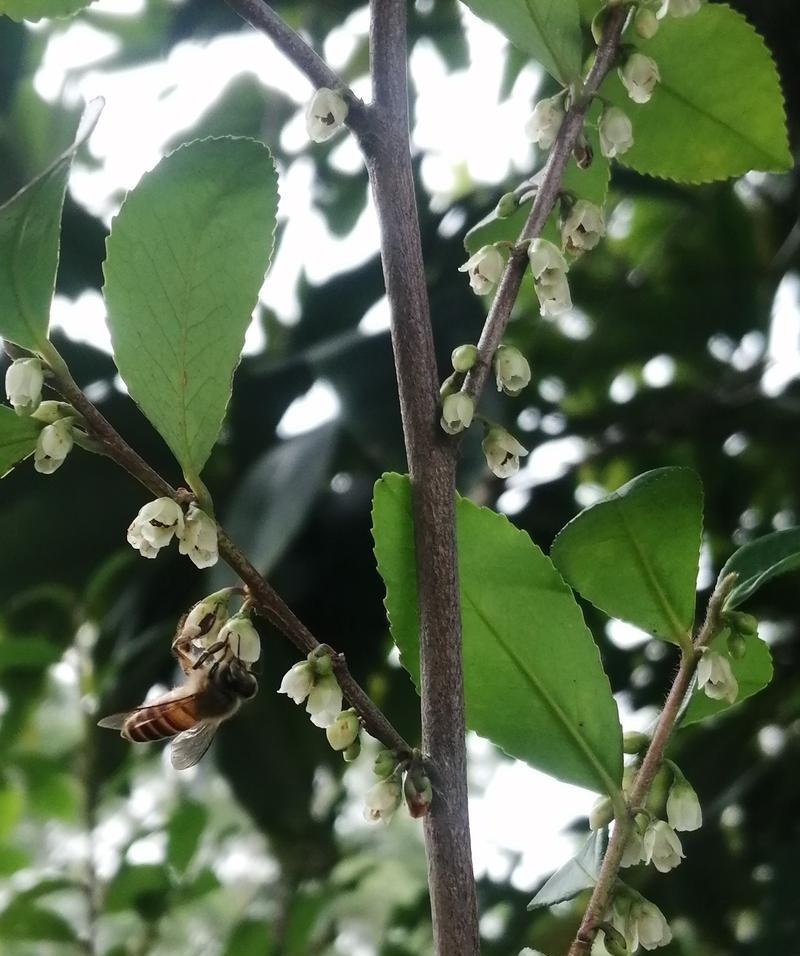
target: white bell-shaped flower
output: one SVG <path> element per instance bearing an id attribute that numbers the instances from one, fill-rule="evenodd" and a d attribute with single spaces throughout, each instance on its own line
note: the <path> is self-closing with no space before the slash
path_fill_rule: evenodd
<path id="1" fill-rule="evenodd" d="M 364 817 L 367 821 L 388 823 L 400 805 L 402 798 L 402 794 L 400 782 L 396 775 L 376 783 L 366 794 L 364 812 Z"/>
<path id="2" fill-rule="evenodd" d="M 657 84 L 660 80 L 660 75 L 657 63 L 652 58 L 640 53 L 632 53 L 618 72 L 621 80 L 627 91 L 629 96 L 635 103 L 642 104 L 649 101 Z"/>
<path id="3" fill-rule="evenodd" d="M 471 288 L 478 295 L 486 295 L 492 291 L 502 275 L 505 263 L 503 257 L 497 248 L 492 245 L 484 245 L 463 264 L 459 267 L 459 271 L 468 273 Z"/>
<path id="4" fill-rule="evenodd" d="M 218 557 L 218 545 L 217 526 L 213 519 L 193 503 L 189 507 L 185 517 L 183 529 L 175 531 L 180 540 L 179 547 L 180 553 L 188 556 L 198 568 L 207 568 L 217 563 Z"/>
<path id="5" fill-rule="evenodd" d="M 662 912 L 657 906 L 640 895 L 631 890 L 616 895 L 612 908 L 611 923 L 624 937 L 632 954 L 640 946 L 648 951 L 668 944 L 672 938 L 672 933 Z"/>
<path id="6" fill-rule="evenodd" d="M 216 642 L 221 628 L 226 618 L 230 593 L 229 588 L 210 595 L 195 604 L 190 610 L 181 626 L 181 637 L 187 640 L 192 641 L 197 645 L 206 647 Z"/>
<path id="7" fill-rule="evenodd" d="M 696 14 L 699 10 L 701 6 L 701 0 L 663 0 L 662 5 L 658 12 L 658 17 L 662 18 L 667 15 L 678 18 L 690 16 Z"/>
<path id="8" fill-rule="evenodd" d="M 159 550 L 169 544 L 174 534 L 180 536 L 184 530 L 184 516 L 181 508 L 172 498 L 162 497 L 149 502 L 141 508 L 136 517 L 130 525 L 127 532 L 127 542 L 146 558 L 155 558 Z"/>
<path id="9" fill-rule="evenodd" d="M 330 674 L 316 679 L 314 685 L 307 698 L 306 709 L 313 724 L 321 728 L 326 728 L 334 722 L 342 710 L 342 692 L 334 675 Z"/>
<path id="10" fill-rule="evenodd" d="M 326 729 L 326 735 L 329 743 L 335 751 L 344 751 L 354 743 L 358 737 L 360 729 L 360 724 L 354 709 L 340 712 L 333 722 Z"/>
<path id="11" fill-rule="evenodd" d="M 18 415 L 31 415 L 40 405 L 44 377 L 41 363 L 38 358 L 33 357 L 15 360 L 7 369 L 5 379 L 6 396 Z"/>
<path id="12" fill-rule="evenodd" d="M 459 433 L 470 426 L 474 413 L 474 400 L 463 392 L 459 391 L 445 397 L 442 404 L 442 413 L 440 421 L 441 427 L 447 434 L 454 435 Z"/>
<path id="13" fill-rule="evenodd" d="M 564 247 L 571 253 L 575 255 L 594 249 L 605 234 L 605 224 L 602 210 L 594 204 L 586 200 L 581 200 L 576 201 L 570 209 L 561 227 L 561 234 Z"/>
<path id="14" fill-rule="evenodd" d="M 702 824 L 702 810 L 696 792 L 684 777 L 679 777 L 673 782 L 668 795 L 666 805 L 666 812 L 669 825 L 676 831 L 693 831 L 699 829 Z"/>
<path id="15" fill-rule="evenodd" d="M 303 703 L 309 695 L 314 686 L 315 676 L 313 665 L 307 660 L 295 664 L 283 677 L 278 693 L 286 694 L 297 704 Z"/>
<path id="16" fill-rule="evenodd" d="M 257 631 L 249 617 L 245 614 L 238 614 L 225 622 L 219 633 L 218 641 L 225 641 L 235 656 L 244 663 L 254 663 L 258 661 L 261 655 L 261 642 Z"/>
<path id="17" fill-rule="evenodd" d="M 541 100 L 535 104 L 533 111 L 524 126 L 524 132 L 527 139 L 543 149 L 551 149 L 565 116 L 560 96 Z"/>
<path id="18" fill-rule="evenodd" d="M 684 856 L 680 840 L 672 828 L 666 821 L 656 820 L 650 824 L 644 834 L 643 843 L 644 862 L 653 864 L 659 872 L 665 873 L 678 866 Z"/>
<path id="19" fill-rule="evenodd" d="M 489 468 L 498 478 L 506 478 L 518 472 L 520 465 L 520 457 L 526 456 L 528 452 L 510 433 L 500 426 L 492 426 L 487 432 L 482 441 L 482 446 Z"/>
<path id="20" fill-rule="evenodd" d="M 74 445 L 72 419 L 59 419 L 53 423 L 45 426 L 39 434 L 34 454 L 34 469 L 41 474 L 52 474 L 61 466 Z"/>
<path id="21" fill-rule="evenodd" d="M 602 155 L 608 158 L 613 158 L 624 153 L 632 146 L 634 141 L 631 121 L 622 109 L 612 106 L 604 110 L 600 120 L 598 130 Z"/>
<path id="22" fill-rule="evenodd" d="M 528 254 L 536 292 L 540 305 L 540 314 L 556 316 L 570 309 L 572 304 L 568 282 L 566 276 L 569 267 L 561 251 L 552 242 L 538 237 L 529 244 Z"/>
<path id="23" fill-rule="evenodd" d="M 734 703 L 738 695 L 738 683 L 733 673 L 729 659 L 725 655 L 705 647 L 697 667 L 697 681 L 698 687 L 702 688 L 709 698 L 717 700 L 725 700 L 729 703 Z"/>
<path id="24" fill-rule="evenodd" d="M 320 143 L 329 139 L 343 125 L 348 113 L 348 105 L 342 96 L 336 91 L 324 87 L 317 90 L 307 105 L 305 117 L 306 127 L 309 137 L 313 142 Z"/>
<path id="25" fill-rule="evenodd" d="M 531 370 L 528 362 L 524 355 L 516 348 L 512 346 L 501 346 L 496 351 L 493 362 L 496 378 L 497 390 L 513 397 L 518 396 L 531 381 Z"/>

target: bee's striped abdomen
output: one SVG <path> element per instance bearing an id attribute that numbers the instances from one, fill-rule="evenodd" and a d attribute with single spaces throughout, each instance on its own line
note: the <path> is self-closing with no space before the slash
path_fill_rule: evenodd
<path id="1" fill-rule="evenodd" d="M 191 702 L 177 701 L 167 709 L 162 706 L 142 707 L 129 716 L 122 729 L 122 736 L 134 742 L 149 742 L 169 738 L 193 727 L 197 724 L 197 717 L 191 706 Z"/>

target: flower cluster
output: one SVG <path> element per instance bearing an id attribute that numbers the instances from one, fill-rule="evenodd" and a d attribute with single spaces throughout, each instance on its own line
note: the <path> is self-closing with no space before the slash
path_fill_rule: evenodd
<path id="1" fill-rule="evenodd" d="M 285 694 L 297 704 L 306 703 L 306 710 L 315 726 L 325 729 L 332 725 L 342 713 L 342 692 L 332 670 L 332 661 L 328 653 L 313 650 L 305 660 L 296 664 L 284 675 L 278 692 Z"/>
<path id="2" fill-rule="evenodd" d="M 615 895 L 611 910 L 611 924 L 624 938 L 630 952 L 634 952 L 640 946 L 649 951 L 668 944 L 673 937 L 665 917 L 657 906 L 629 887 L 623 885 Z"/>
<path id="3" fill-rule="evenodd" d="M 540 304 L 540 315 L 545 316 L 557 316 L 571 309 L 572 303 L 568 282 L 566 277 L 569 267 L 563 255 L 556 245 L 546 239 L 536 238 L 530 244 L 528 250 L 529 263 L 533 277 L 536 294 Z"/>
<path id="4" fill-rule="evenodd" d="M 381 822 L 388 823 L 404 799 L 412 817 L 418 818 L 427 814 L 433 799 L 433 790 L 422 761 L 416 750 L 410 760 L 400 762 L 393 751 L 383 749 L 377 755 L 372 769 L 379 780 L 366 794 L 364 812 L 364 818 L 370 822 Z"/>
<path id="5" fill-rule="evenodd" d="M 218 557 L 217 526 L 213 519 L 192 502 L 185 515 L 180 505 L 171 498 L 163 497 L 149 502 L 142 507 L 127 530 L 127 542 L 144 557 L 154 559 L 160 550 L 172 541 L 173 536 L 178 538 L 180 553 L 188 556 L 198 568 L 205 568 L 216 564 Z"/>
<path id="6" fill-rule="evenodd" d="M 252 622 L 249 609 L 245 606 L 232 616 L 228 615 L 229 598 L 235 589 L 225 588 L 206 597 L 193 606 L 180 626 L 178 639 L 192 643 L 197 649 L 219 648 L 215 656 L 231 653 L 244 663 L 255 664 L 261 656 L 261 643 L 259 635 Z"/>

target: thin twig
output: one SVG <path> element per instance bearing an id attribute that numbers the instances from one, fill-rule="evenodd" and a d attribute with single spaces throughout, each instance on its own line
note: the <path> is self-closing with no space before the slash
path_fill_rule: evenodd
<path id="1" fill-rule="evenodd" d="M 153 494 L 159 497 L 169 497 L 184 505 L 191 499 L 191 493 L 183 489 L 175 489 L 147 463 L 120 435 L 78 387 L 55 348 L 47 352 L 46 357 L 53 372 L 52 386 L 84 417 L 90 436 L 102 444 L 104 454 L 125 470 Z M 258 611 L 281 631 L 298 649 L 306 654 L 322 646 L 236 545 L 222 527 L 218 525 L 218 553 L 246 585 Z M 396 730 L 351 674 L 342 655 L 333 651 L 332 656 L 333 668 L 344 695 L 362 718 L 365 729 L 388 748 L 409 755 L 413 749 Z"/>
<path id="2" fill-rule="evenodd" d="M 566 165 L 581 133 L 588 108 L 604 79 L 615 63 L 622 31 L 629 11 L 627 6 L 619 6 L 610 9 L 594 61 L 580 92 L 565 115 L 547 162 L 528 217 L 508 260 L 478 342 L 478 359 L 466 378 L 461 390 L 476 400 L 483 390 L 491 367 L 492 357 L 500 344 L 519 291 L 527 262 L 527 246 L 529 241 L 539 236 L 558 198 Z"/>
<path id="3" fill-rule="evenodd" d="M 356 131 L 365 129 L 367 107 L 352 91 L 336 72 L 263 0 L 225 0 L 228 4 L 241 18 L 272 39 L 277 48 L 307 77 L 316 88 L 324 87 L 337 90 L 348 103 L 347 125 Z"/>
<path id="4" fill-rule="evenodd" d="M 641 807 L 662 764 L 667 745 L 677 723 L 700 656 L 699 649 L 709 643 L 724 626 L 721 617 L 724 602 L 736 579 L 736 574 L 729 574 L 718 583 L 709 601 L 705 622 L 693 647 L 683 648 L 679 668 L 662 710 L 654 733 L 627 799 L 628 807 Z M 633 821 L 630 814 L 616 818 L 614 829 L 591 897 L 577 933 L 569 951 L 569 956 L 586 956 L 590 949 L 598 928 L 610 903 L 624 851 L 633 829 Z"/>

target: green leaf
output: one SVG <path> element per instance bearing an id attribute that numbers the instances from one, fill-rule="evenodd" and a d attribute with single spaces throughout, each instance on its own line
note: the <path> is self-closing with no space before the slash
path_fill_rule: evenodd
<path id="1" fill-rule="evenodd" d="M 609 162 L 601 155 L 597 130 L 587 127 L 586 134 L 594 154 L 591 166 L 587 169 L 580 169 L 572 156 L 568 161 L 562 184 L 562 191 L 572 193 L 576 198 L 589 200 L 602 208 L 607 197 L 610 175 Z M 530 212 L 532 199 L 522 205 L 509 217 L 501 220 L 497 217 L 494 210 L 469 230 L 464 239 L 464 246 L 470 255 L 484 245 L 502 241 L 516 242 Z M 561 245 L 557 214 L 553 212 L 542 231 L 542 237 Z M 590 119 L 599 115 L 599 105 L 590 110 Z"/>
<path id="2" fill-rule="evenodd" d="M 0 940 L 29 940 L 71 943 L 77 942 L 77 937 L 74 929 L 65 919 L 52 911 L 35 905 L 24 899 L 16 899 L 11 902 L 0 915 Z"/>
<path id="3" fill-rule="evenodd" d="M 551 558 L 564 577 L 582 596 L 608 615 L 627 621 L 659 638 L 679 643 L 691 632 L 694 616 L 696 584 L 702 527 L 702 488 L 697 474 L 687 468 L 662 468 L 643 474 L 583 511 L 563 528 L 552 545 Z"/>
<path id="4" fill-rule="evenodd" d="M 800 568 L 800 528 L 796 527 L 775 532 L 748 543 L 737 550 L 729 559 L 719 574 L 720 580 L 730 573 L 735 572 L 738 576 L 735 584 L 724 602 L 724 610 L 732 610 L 742 604 L 770 579 Z"/>
<path id="5" fill-rule="evenodd" d="M 88 6 L 94 0 L 0 0 L 0 13 L 18 21 L 25 20 L 37 22 L 43 18 L 58 18 L 67 17 Z"/>
<path id="6" fill-rule="evenodd" d="M 628 114 L 633 124 L 634 144 L 618 161 L 642 173 L 687 182 L 705 182 L 738 176 L 752 169 L 780 172 L 792 168 L 779 78 L 772 57 L 760 36 L 739 13 L 724 4 L 708 3 L 694 17 L 662 19 L 658 33 L 648 41 L 631 36 L 629 40 L 657 62 L 661 78 L 649 104 L 636 105 L 628 98 L 615 70 L 601 87 L 601 94 Z"/>
<path id="7" fill-rule="evenodd" d="M 744 656 L 738 659 L 729 656 L 732 672 L 738 683 L 739 688 L 736 700 L 733 705 L 724 700 L 715 700 L 710 698 L 695 684 L 690 701 L 681 719 L 681 725 L 686 726 L 722 712 L 752 696 L 769 684 L 773 675 L 772 659 L 768 646 L 756 635 L 743 635 L 746 650 Z M 711 643 L 710 648 L 727 655 L 727 641 L 729 632 L 725 630 Z"/>
<path id="8" fill-rule="evenodd" d="M 622 771 L 621 731 L 615 704 L 595 645 L 572 594 L 551 563 L 525 532 L 516 529 L 506 518 L 460 497 L 457 501 L 458 555 L 461 595 L 465 697 L 468 726 L 511 754 L 561 779 L 598 791 L 613 793 L 618 789 Z M 415 568 L 409 480 L 403 476 L 388 473 L 376 484 L 373 505 L 373 531 L 378 566 L 386 587 L 386 602 L 393 638 L 401 651 L 403 664 L 419 687 L 419 650 Z"/>
<path id="9" fill-rule="evenodd" d="M 566 85 L 580 75 L 582 56 L 582 43 L 578 5 L 576 0 L 464 0 L 467 6 L 478 16 L 494 25 L 516 46 L 533 57 L 555 78 Z"/>
<path id="10" fill-rule="evenodd" d="M 167 156 L 131 191 L 114 221 L 107 243 L 104 292 L 116 363 L 132 397 L 171 448 L 189 481 L 198 477 L 218 436 L 231 392 L 231 382 L 273 248 L 278 196 L 277 176 L 271 154 L 263 144 L 247 139 L 225 138 L 196 141 Z"/>
<path id="11" fill-rule="evenodd" d="M 167 859 L 179 874 L 184 874 L 196 851 L 208 820 L 208 811 L 204 804 L 189 800 L 184 800 L 176 808 L 170 818 L 167 829 Z"/>
<path id="12" fill-rule="evenodd" d="M 44 427 L 44 423 L 27 416 L 18 416 L 9 406 L 0 406 L 0 477 L 4 477 L 12 469 L 14 465 L 28 457 L 34 452 L 40 431 Z"/>
<path id="13" fill-rule="evenodd" d="M 577 854 L 558 869 L 542 886 L 527 906 L 528 910 L 551 906 L 573 898 L 582 891 L 595 885 L 605 851 L 604 830 L 593 831 Z"/>
<path id="14" fill-rule="evenodd" d="M 123 863 L 108 887 L 104 902 L 104 910 L 109 913 L 120 912 L 133 909 L 145 919 L 152 920 L 160 918 L 166 911 L 170 886 L 168 874 L 164 866 L 155 864 L 141 865 L 134 865 Z"/>
<path id="15" fill-rule="evenodd" d="M 73 144 L 46 170 L 0 207 L 0 336 L 24 348 L 34 351 L 42 349 L 47 344 L 50 309 L 59 258 L 59 239 L 62 210 L 72 161 L 77 150 L 92 132 L 103 105 L 103 100 L 96 99 L 87 104 Z"/>
<path id="16" fill-rule="evenodd" d="M 251 919 L 241 921 L 235 926 L 228 940 L 223 956 L 269 956 L 273 949 L 268 926 L 266 920 L 259 921 Z"/>

